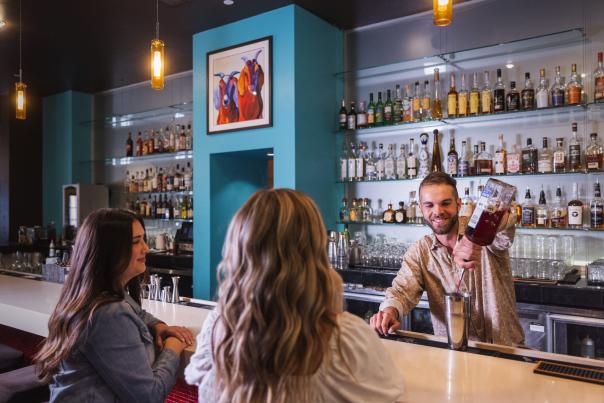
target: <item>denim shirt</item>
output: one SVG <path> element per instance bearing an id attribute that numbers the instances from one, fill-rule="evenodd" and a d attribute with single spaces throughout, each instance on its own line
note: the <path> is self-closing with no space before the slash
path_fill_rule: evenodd
<path id="1" fill-rule="evenodd" d="M 163 402 L 176 381 L 176 374 L 180 361 L 179 355 L 166 348 L 156 357 L 153 337 L 148 327 L 161 322 L 143 310 L 130 296 L 126 295 L 125 300 L 104 305 L 97 309 L 69 358 L 62 361 L 50 385 L 50 402 L 76 402 L 80 403 L 95 402 L 139 402 L 143 403 Z"/>

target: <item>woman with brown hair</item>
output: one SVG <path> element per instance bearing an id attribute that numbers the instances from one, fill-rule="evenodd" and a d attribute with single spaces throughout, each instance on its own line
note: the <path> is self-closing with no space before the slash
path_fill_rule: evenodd
<path id="1" fill-rule="evenodd" d="M 257 191 L 237 212 L 228 229 L 218 275 L 221 282 L 217 308 L 207 317 L 197 341 L 197 350 L 185 371 L 187 383 L 199 385 L 199 402 L 367 402 L 395 402 L 400 400 L 403 390 L 402 377 L 372 329 L 359 318 L 342 311 L 342 285 L 338 274 L 328 265 L 326 231 L 318 209 L 312 200 L 301 192 L 287 189 Z"/>
<path id="2" fill-rule="evenodd" d="M 191 332 L 185 328 L 169 327 L 140 308 L 140 277 L 145 271 L 145 256 L 149 249 L 145 241 L 144 222 L 132 212 L 115 209 L 101 209 L 90 214 L 78 230 L 71 262 L 71 268 L 57 305 L 49 320 L 49 334 L 36 358 L 39 375 L 43 381 L 50 382 L 51 402 L 163 402 L 174 383 L 182 351 L 193 339 Z M 162 349 L 156 357 L 155 345 Z"/>

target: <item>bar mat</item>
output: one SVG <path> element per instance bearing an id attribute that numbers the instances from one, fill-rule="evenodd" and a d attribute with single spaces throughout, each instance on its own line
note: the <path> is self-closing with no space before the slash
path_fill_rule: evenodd
<path id="1" fill-rule="evenodd" d="M 544 361 L 538 361 L 537 366 L 534 370 L 534 373 L 553 376 L 575 380 L 599 384 L 600 385 L 604 385 L 604 369 L 596 369 L 596 368 L 579 365 L 575 365 L 556 363 Z"/>
<path id="2" fill-rule="evenodd" d="M 514 282 L 519 283 L 538 284 L 551 285 L 555 285 L 557 282 L 557 280 L 551 280 L 532 278 L 513 278 Z"/>

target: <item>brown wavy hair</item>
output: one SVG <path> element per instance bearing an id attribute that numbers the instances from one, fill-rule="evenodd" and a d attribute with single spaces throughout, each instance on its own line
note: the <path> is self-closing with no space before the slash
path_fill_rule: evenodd
<path id="1" fill-rule="evenodd" d="M 132 211 L 117 209 L 100 209 L 90 214 L 78 230 L 71 260 L 71 267 L 57 304 L 48 321 L 48 336 L 34 359 L 37 366 L 38 375 L 42 381 L 49 382 L 56 373 L 61 360 L 68 358 L 75 347 L 96 309 L 105 304 L 123 300 L 125 295 L 123 286 L 120 281 L 121 276 L 128 267 L 132 252 L 132 223 L 138 220 L 144 228 L 143 220 Z M 140 277 L 136 276 L 126 286 L 129 294 L 140 305 Z"/>
<path id="2" fill-rule="evenodd" d="M 342 287 L 340 277 L 329 265 L 326 249 L 327 241 L 326 230 L 319 212 L 313 200 L 301 192 L 288 189 L 270 189 L 256 192 L 237 212 L 230 224 L 223 248 L 223 258 L 219 266 L 218 274 L 221 281 L 217 311 L 219 315 L 213 330 L 212 343 L 213 358 L 216 365 L 216 380 L 221 402 L 262 402 L 311 401 L 308 385 L 310 376 L 317 372 L 324 359 L 328 359 L 331 337 L 338 332 L 337 316 L 342 310 Z"/>

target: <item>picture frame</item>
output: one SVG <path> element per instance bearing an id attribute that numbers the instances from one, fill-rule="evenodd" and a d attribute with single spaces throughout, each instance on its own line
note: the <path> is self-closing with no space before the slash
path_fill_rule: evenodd
<path id="1" fill-rule="evenodd" d="M 207 131 L 208 135 L 220 133 L 268 127 L 272 126 L 272 35 L 258 39 L 213 51 L 207 53 L 206 62 L 206 96 L 207 106 L 206 115 Z"/>

